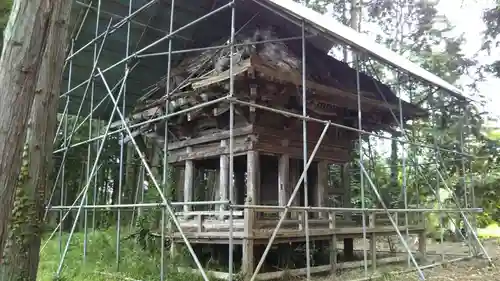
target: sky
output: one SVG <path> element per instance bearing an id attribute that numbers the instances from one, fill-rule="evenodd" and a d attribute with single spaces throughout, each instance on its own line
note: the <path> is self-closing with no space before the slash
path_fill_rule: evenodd
<path id="1" fill-rule="evenodd" d="M 482 44 L 482 33 L 485 29 L 485 25 L 482 20 L 482 12 L 486 9 L 494 6 L 494 0 L 427 0 L 430 1 L 438 1 L 438 9 L 441 14 L 445 15 L 454 27 L 454 31 L 450 35 L 458 36 L 464 34 L 466 42 L 462 47 L 466 56 L 471 58 L 476 57 L 480 64 L 486 64 L 496 59 L 500 59 L 500 55 L 495 55 L 495 53 L 500 54 L 500 49 L 495 52 L 491 55 L 486 54 L 486 52 L 478 52 Z M 484 82 L 479 82 L 478 89 L 488 100 L 488 102 L 483 110 L 489 112 L 491 117 L 495 119 L 500 119 L 500 110 L 496 109 L 500 103 L 500 95 L 497 93 L 500 88 L 500 79 L 488 74 Z M 472 79 L 468 77 L 463 77 L 457 86 L 464 86 L 471 83 Z M 363 29 L 372 29 L 377 30 L 377 26 L 367 26 L 363 22 Z M 500 121 L 490 125 L 500 127 Z M 377 34 L 377 32 L 369 32 L 368 35 L 373 34 Z"/>
<path id="2" fill-rule="evenodd" d="M 463 33 L 467 42 L 463 47 L 466 55 L 471 57 L 478 53 L 482 43 L 482 32 L 485 28 L 482 18 L 482 11 L 493 6 L 495 2 L 492 0 L 440 0 L 438 6 L 438 10 L 448 18 L 455 27 L 455 32 L 459 34 Z M 500 110 L 497 109 L 500 104 L 500 96 L 498 92 L 500 88 L 500 79 L 489 75 L 485 81 L 479 84 L 479 91 L 491 101 L 486 106 L 485 110 L 495 117 L 500 118 Z M 500 59 L 499 55 L 494 54 L 499 52 L 493 52 L 493 55 L 483 54 L 477 58 L 480 63 L 487 63 L 495 59 Z M 463 77 L 462 83 L 466 83 L 468 79 Z"/>
<path id="3" fill-rule="evenodd" d="M 467 57 L 475 57 L 480 64 L 486 64 L 496 59 L 500 59 L 500 55 L 494 55 L 499 53 L 500 49 L 495 52 L 491 55 L 479 51 L 483 41 L 482 37 L 482 33 L 485 29 L 485 25 L 482 20 L 482 12 L 486 9 L 494 6 L 494 0 L 439 0 L 438 9 L 441 14 L 445 15 L 450 22 L 455 28 L 451 35 L 459 36 L 463 34 L 466 41 L 462 47 L 464 52 Z M 479 83 L 478 89 L 489 101 L 483 110 L 489 112 L 491 117 L 494 119 L 500 120 L 500 110 L 495 109 L 500 106 L 500 96 L 498 92 L 500 88 L 500 79 L 489 74 L 484 81 Z M 390 142 L 383 140 L 377 140 L 376 143 L 378 153 L 387 154 L 390 152 Z M 459 86 L 464 86 L 472 82 L 471 78 L 463 77 L 459 82 Z M 500 121 L 492 122 L 490 120 L 490 126 L 500 127 Z M 365 24 L 364 29 L 378 29 L 375 27 L 367 27 Z"/>

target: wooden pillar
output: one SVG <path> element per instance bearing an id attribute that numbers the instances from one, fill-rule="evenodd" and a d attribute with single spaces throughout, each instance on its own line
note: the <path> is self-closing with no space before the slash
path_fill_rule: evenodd
<path id="1" fill-rule="evenodd" d="M 317 167 L 317 178 L 315 192 L 316 202 L 318 207 L 324 207 L 325 205 L 325 198 L 328 186 L 328 163 L 325 161 L 319 161 Z M 319 218 L 323 218 L 325 217 L 324 212 L 318 212 L 318 216 Z"/>
<path id="2" fill-rule="evenodd" d="M 192 200 L 193 191 L 194 175 L 194 164 L 193 160 L 186 160 L 185 163 L 184 179 L 183 200 L 185 202 L 191 202 Z M 184 205 L 183 208 L 183 212 L 187 212 L 191 211 L 191 205 Z M 188 146 L 187 151 L 188 153 L 192 152 L 192 148 Z"/>
<path id="3" fill-rule="evenodd" d="M 153 175 L 158 182 L 161 182 L 162 172 L 160 166 L 162 158 L 161 155 L 161 149 L 155 142 L 151 141 L 151 170 L 153 174 Z"/>
<path id="4" fill-rule="evenodd" d="M 234 178 L 235 178 L 234 189 L 235 194 L 234 196 L 235 200 L 235 204 L 241 205 L 244 204 L 245 200 L 245 177 L 246 177 L 244 169 L 235 169 L 235 173 Z"/>
<path id="5" fill-rule="evenodd" d="M 351 207 L 351 203 L 350 180 L 350 174 L 349 167 L 350 167 L 348 163 L 342 165 L 342 173 L 341 171 L 342 179 L 342 187 L 344 190 L 344 194 L 342 202 L 343 206 L 347 208 Z M 347 260 L 350 260 L 354 259 L 354 242 L 353 238 L 344 238 L 344 254 Z M 352 212 L 344 212 L 344 220 L 352 220 Z"/>
<path id="6" fill-rule="evenodd" d="M 375 226 L 376 219 L 376 215 L 377 214 L 373 213 L 369 215 L 369 228 L 371 228 L 373 232 L 370 236 L 370 251 L 372 266 L 372 268 L 375 272 L 376 268 L 376 263 L 377 259 L 376 252 L 377 254 L 376 244 L 377 234 L 376 236 L 375 230 L 376 224 Z"/>
<path id="7" fill-rule="evenodd" d="M 352 207 L 351 200 L 350 176 L 350 169 L 349 171 L 350 165 L 347 163 L 342 165 L 341 172 L 341 179 L 342 189 L 344 190 L 343 195 L 342 201 L 343 207 L 348 208 Z M 352 212 L 345 212 L 343 217 L 347 220 L 351 220 L 352 216 Z"/>
<path id="8" fill-rule="evenodd" d="M 338 260 L 337 259 L 338 248 L 337 243 L 337 235 L 334 233 L 331 238 L 330 245 L 330 262 L 331 268 L 330 273 L 332 274 L 336 274 Z M 329 227 L 331 230 L 335 230 L 336 226 L 336 216 L 335 212 L 331 211 L 332 212 L 328 212 L 329 222 Z"/>
<path id="9" fill-rule="evenodd" d="M 228 200 L 228 196 L 229 174 L 229 160 L 228 155 L 224 154 L 223 153 L 220 157 L 219 178 L 219 200 L 222 201 L 226 201 Z M 227 140 L 222 140 L 220 145 L 223 149 L 227 148 Z M 219 211 L 222 212 L 226 209 L 224 205 L 220 205 L 219 207 Z M 221 214 L 218 218 L 222 219 L 225 217 Z"/>
<path id="10" fill-rule="evenodd" d="M 426 260 L 426 243 L 427 241 L 426 232 L 425 230 L 419 233 L 418 250 L 423 260 Z"/>
<path id="11" fill-rule="evenodd" d="M 249 280 L 255 267 L 254 250 L 253 231 L 254 227 L 255 213 L 253 209 L 245 208 L 244 215 L 244 238 L 243 243 L 242 266 L 241 270 L 245 280 Z M 257 191 L 260 187 L 259 174 L 259 155 L 257 151 L 247 151 L 247 173 L 246 196 L 245 205 L 253 205 L 258 204 L 257 195 Z"/>
<path id="12" fill-rule="evenodd" d="M 284 154 L 279 156 L 278 169 L 278 200 L 279 206 L 285 206 L 288 202 L 290 194 L 289 170 L 290 158 L 288 154 Z"/>
<path id="13" fill-rule="evenodd" d="M 290 159 L 289 162 L 289 170 L 290 178 L 289 176 L 290 182 L 290 196 L 300 177 L 299 173 L 298 164 L 300 162 L 295 159 Z M 299 206 L 300 204 L 300 193 L 298 193 L 295 197 L 291 205 L 294 206 Z M 290 211 L 290 217 L 296 219 L 300 218 L 300 212 L 294 211 Z"/>

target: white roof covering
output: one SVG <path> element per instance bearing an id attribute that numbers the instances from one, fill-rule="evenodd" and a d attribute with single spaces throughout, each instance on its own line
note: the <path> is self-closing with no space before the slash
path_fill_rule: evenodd
<path id="1" fill-rule="evenodd" d="M 405 58 L 372 40 L 367 36 L 356 31 L 342 24 L 331 17 L 324 15 L 291 0 L 265 0 L 262 2 L 267 2 L 272 4 L 282 12 L 300 21 L 304 20 L 308 24 L 337 39 L 397 68 L 423 80 L 431 84 L 439 87 L 457 95 L 463 96 L 463 92 L 459 89 L 437 76 L 419 66 Z"/>

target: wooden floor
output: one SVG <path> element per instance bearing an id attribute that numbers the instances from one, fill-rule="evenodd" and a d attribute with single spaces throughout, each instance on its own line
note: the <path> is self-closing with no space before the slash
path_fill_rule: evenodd
<path id="1" fill-rule="evenodd" d="M 222 218 L 202 219 L 195 216 L 191 218 L 180 218 L 179 221 L 184 233 L 189 240 L 194 243 L 205 243 L 228 244 L 230 236 L 229 229 L 229 218 Z M 318 218 L 309 220 L 309 235 L 311 240 L 322 240 L 331 238 L 334 234 L 338 239 L 349 238 L 363 238 L 363 228 L 359 221 L 336 221 L 335 225 L 332 225 L 327 218 L 322 219 Z M 271 236 L 279 220 L 263 219 L 255 221 L 255 227 L 249 236 L 244 233 L 244 220 L 241 218 L 233 218 L 233 243 L 237 244 L 241 244 L 244 239 L 253 239 L 255 244 L 266 244 Z M 302 219 L 285 219 L 278 232 L 276 238 L 276 243 L 281 243 L 294 241 L 296 242 L 305 241 L 305 232 Z M 369 237 L 373 235 L 384 236 L 397 234 L 393 224 L 377 220 L 377 224 L 372 223 L 366 227 L 366 235 Z M 407 226 L 398 225 L 398 230 L 402 233 L 406 233 L 406 230 L 411 233 L 418 234 L 425 231 L 425 226 L 421 223 Z M 181 240 L 181 235 L 177 230 L 170 234 L 176 240 Z"/>
<path id="2" fill-rule="evenodd" d="M 308 221 L 309 229 L 309 237 L 311 241 L 323 241 L 318 243 L 328 242 L 329 252 L 329 264 L 311 267 L 311 273 L 330 272 L 335 273 L 338 269 L 359 267 L 363 265 L 363 261 L 347 262 L 340 262 L 337 258 L 338 249 L 336 241 L 346 238 L 363 238 L 364 231 L 370 242 L 370 251 L 369 264 L 375 269 L 376 264 L 392 263 L 407 259 L 407 256 L 393 256 L 385 258 L 378 257 L 376 242 L 379 237 L 396 235 L 398 229 L 404 236 L 407 230 L 411 234 L 417 234 L 421 238 L 425 237 L 425 225 L 417 218 L 406 218 L 411 223 L 407 226 L 401 224 L 406 221 L 400 212 L 389 215 L 371 214 L 367 215 L 364 228 L 360 217 L 353 217 L 346 219 L 341 215 L 322 213 L 311 217 Z M 259 255 L 253 246 L 268 244 L 280 218 L 272 217 L 256 216 L 253 229 L 250 233 L 244 231 L 244 221 L 242 212 L 234 212 L 232 222 L 232 242 L 236 245 L 242 245 L 242 253 L 241 272 L 252 272 Z M 229 244 L 230 238 L 229 229 L 230 221 L 226 215 L 220 212 L 210 215 L 205 211 L 195 212 L 191 211 L 188 215 L 179 213 L 177 217 L 184 234 L 192 244 Z M 305 241 L 305 222 L 304 217 L 296 213 L 290 215 L 283 221 L 275 239 L 274 244 Z M 279 278 L 287 274 L 302 275 L 306 273 L 306 268 L 298 268 L 285 271 L 262 272 L 257 275 L 257 280 L 269 280 Z M 169 236 L 177 243 L 182 243 L 182 239 L 179 231 L 172 231 Z M 424 239 L 419 239 L 419 253 L 425 257 L 426 248 Z M 228 279 L 228 272 L 210 272 L 221 279 Z M 250 261 L 248 257 L 253 257 Z"/>

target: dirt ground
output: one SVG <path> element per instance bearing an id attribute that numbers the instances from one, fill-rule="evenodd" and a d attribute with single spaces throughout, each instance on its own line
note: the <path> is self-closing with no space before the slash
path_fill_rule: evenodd
<path id="1" fill-rule="evenodd" d="M 500 240 L 491 239 L 482 241 L 483 245 L 491 258 L 493 266 L 489 266 L 488 258 L 467 258 L 469 252 L 469 248 L 466 243 L 460 242 L 445 242 L 441 244 L 428 241 L 428 255 L 425 263 L 420 263 L 419 266 L 424 267 L 423 272 L 425 280 L 434 281 L 474 281 L 478 280 L 487 281 L 500 281 Z M 392 265 L 380 266 L 375 273 L 369 269 L 368 278 L 365 278 L 364 270 L 353 270 L 334 276 L 321 277 L 318 281 L 345 280 L 398 280 L 413 281 L 422 280 L 414 267 L 409 269 L 406 264 L 402 265 Z M 440 263 L 442 253 L 445 253 L 445 260 L 464 259 L 464 260 L 447 263 Z M 377 247 L 382 253 L 389 247 L 381 241 Z M 363 245 L 362 241 L 356 241 L 355 246 L 356 250 L 361 250 L 361 256 Z M 403 246 L 397 246 L 398 251 L 403 252 Z M 431 265 L 439 262 L 440 264 L 436 266 Z M 408 271 L 404 273 L 396 273 L 394 272 Z M 394 237 L 395 244 L 399 244 Z M 411 245 L 414 250 L 416 245 Z"/>

